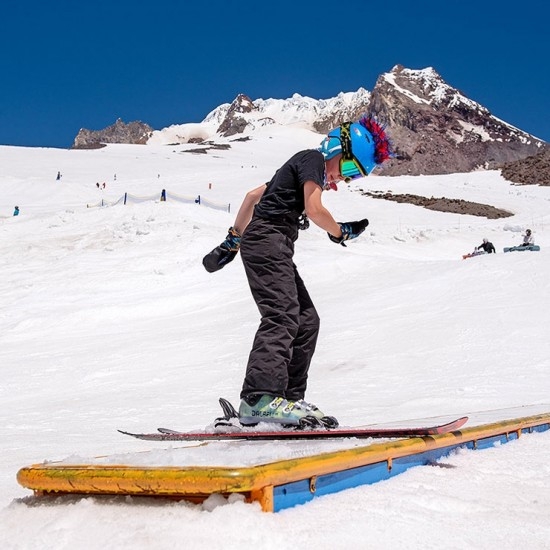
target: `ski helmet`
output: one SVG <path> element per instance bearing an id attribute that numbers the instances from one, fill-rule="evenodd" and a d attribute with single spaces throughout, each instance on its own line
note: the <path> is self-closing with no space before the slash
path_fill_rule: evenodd
<path id="1" fill-rule="evenodd" d="M 363 116 L 358 122 L 346 122 L 331 131 L 323 141 L 319 149 L 326 161 L 342 153 L 341 169 L 343 167 L 342 174 L 346 178 L 346 160 L 353 163 L 350 167 L 351 179 L 368 175 L 378 165 L 392 157 L 391 143 L 382 126 L 372 117 Z M 352 168 L 355 163 L 355 170 Z"/>

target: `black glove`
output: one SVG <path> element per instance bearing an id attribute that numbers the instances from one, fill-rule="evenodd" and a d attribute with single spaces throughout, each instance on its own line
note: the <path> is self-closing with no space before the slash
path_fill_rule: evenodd
<path id="1" fill-rule="evenodd" d="M 232 227 L 230 227 L 226 239 L 203 258 L 203 265 L 207 271 L 211 273 L 219 270 L 232 261 L 239 251 L 241 240 L 241 235 Z"/>
<path id="2" fill-rule="evenodd" d="M 299 230 L 306 230 L 309 228 L 310 224 L 309 219 L 305 213 L 302 213 L 298 219 L 298 226 Z"/>
<path id="3" fill-rule="evenodd" d="M 362 219 L 364 220 L 349 222 L 339 223 L 342 233 L 341 237 L 337 238 L 329 233 L 327 233 L 330 240 L 334 242 L 343 246 L 346 246 L 345 241 L 356 238 L 365 230 L 369 223 L 367 219 Z"/>

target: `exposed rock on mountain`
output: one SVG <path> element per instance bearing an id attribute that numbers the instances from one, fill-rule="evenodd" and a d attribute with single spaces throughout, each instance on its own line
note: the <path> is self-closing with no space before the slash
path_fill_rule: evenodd
<path id="1" fill-rule="evenodd" d="M 74 141 L 72 149 L 93 149 L 103 147 L 106 143 L 133 144 L 146 144 L 153 132 L 153 128 L 146 124 L 139 121 L 131 122 L 127 124 L 118 118 L 114 124 L 100 131 L 94 131 L 82 128 L 79 132 Z"/>
<path id="2" fill-rule="evenodd" d="M 411 174 L 441 174 L 472 171 L 479 168 L 496 169 L 504 163 L 532 155 L 539 151 L 543 142 L 493 116 L 486 108 L 462 95 L 459 91 L 446 84 L 433 68 L 415 71 L 398 65 L 389 72 L 379 77 L 373 90 L 368 110 L 386 125 L 395 147 L 398 157 L 385 165 L 382 173 L 390 175 Z"/>
<path id="3" fill-rule="evenodd" d="M 318 100 L 296 94 L 285 100 L 272 99 L 252 101 L 248 96 L 241 94 L 230 104 L 221 105 L 213 111 L 204 119 L 203 124 L 216 124 L 217 133 L 227 137 L 237 133 L 252 132 L 258 128 L 268 125 L 277 124 L 286 126 L 306 128 L 324 134 L 345 120 L 356 120 L 366 111 L 369 103 L 370 93 L 361 87 L 357 92 L 341 93 L 336 97 L 324 100 Z"/>
<path id="4" fill-rule="evenodd" d="M 242 136 L 249 137 L 262 127 L 276 125 L 306 129 L 323 134 L 345 121 L 356 120 L 364 113 L 372 114 L 385 125 L 394 145 L 396 157 L 377 170 L 384 175 L 428 175 L 467 172 L 478 169 L 497 169 L 506 164 L 537 154 L 544 147 L 544 142 L 496 118 L 482 105 L 464 96 L 461 92 L 447 84 L 433 68 L 413 70 L 397 65 L 391 71 L 380 76 L 371 93 L 361 87 L 357 92 L 340 93 L 336 98 L 318 100 L 296 94 L 288 99 L 253 100 L 244 94 L 239 94 L 231 104 L 220 105 L 200 123 L 175 125 L 156 132 L 146 124 L 135 122 L 127 125 L 119 120 L 112 126 L 98 133 L 82 129 L 75 140 L 74 148 L 98 147 L 105 143 L 146 143 L 165 144 L 200 143 L 220 137 Z"/>
<path id="5" fill-rule="evenodd" d="M 546 147 L 545 149 L 536 155 L 528 157 L 524 159 L 504 164 L 501 171 L 503 177 L 508 180 L 520 184 L 536 184 L 544 186 L 550 186 L 550 148 Z"/>
<path id="6" fill-rule="evenodd" d="M 423 207 L 430 210 L 459 214 L 464 214 L 487 218 L 488 219 L 498 219 L 513 216 L 511 212 L 485 204 L 477 203 L 460 199 L 451 199 L 443 197 L 430 197 L 430 198 L 412 194 L 394 194 L 390 192 L 378 192 L 364 191 L 362 194 L 375 198 L 388 200 L 400 203 L 405 203 Z"/>
<path id="7" fill-rule="evenodd" d="M 247 125 L 246 119 L 240 115 L 258 110 L 257 108 L 249 97 L 240 93 L 230 106 L 225 117 L 221 123 L 217 131 L 220 134 L 226 137 L 243 133 Z"/>
<path id="8" fill-rule="evenodd" d="M 215 121 L 219 123 L 218 132 L 224 136 L 253 131 L 268 118 L 271 123 L 305 127 L 323 134 L 346 120 L 356 120 L 365 112 L 376 116 L 387 128 L 397 154 L 396 158 L 385 164 L 380 173 L 387 175 L 400 175 L 441 174 L 471 171 L 477 169 L 497 169 L 507 162 L 518 160 L 537 153 L 544 142 L 496 118 L 482 105 L 465 97 L 462 93 L 448 85 L 434 69 L 412 70 L 396 65 L 391 72 L 380 75 L 372 92 L 361 89 L 355 93 L 341 93 L 335 98 L 327 100 L 315 100 L 296 95 L 287 100 L 252 100 L 241 93 L 231 105 L 220 106 L 205 119 L 205 123 Z"/>

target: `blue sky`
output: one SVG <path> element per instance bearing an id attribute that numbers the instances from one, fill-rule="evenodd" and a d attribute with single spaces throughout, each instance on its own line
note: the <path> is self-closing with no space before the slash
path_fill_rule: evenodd
<path id="1" fill-rule="evenodd" d="M 253 1 L 213 0 L 202 2 L 187 0 L 97 0 L 93 2 L 9 0 L 0 10 L 0 145 L 70 147 L 80 128 L 102 129 L 120 118 L 127 122 L 139 119 L 158 129 L 174 124 L 201 121 L 215 106 L 232 101 L 238 93 L 245 93 L 253 99 L 286 98 L 295 93 L 319 99 L 362 88 L 373 90 L 377 77 L 398 63 L 414 70 L 433 66 L 447 82 L 489 109 L 495 116 L 550 142 L 550 85 L 548 24 L 550 9 L 546 0 L 533 0 L 524 4 L 490 0 L 395 1 L 391 2 L 304 0 Z"/>

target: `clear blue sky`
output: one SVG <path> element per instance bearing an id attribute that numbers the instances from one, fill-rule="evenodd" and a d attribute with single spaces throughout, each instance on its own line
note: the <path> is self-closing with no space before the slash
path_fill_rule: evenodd
<path id="1" fill-rule="evenodd" d="M 239 92 L 253 98 L 286 98 L 295 93 L 320 99 L 363 87 L 371 91 L 378 76 L 399 63 L 413 70 L 433 66 L 447 82 L 489 109 L 495 116 L 550 142 L 550 43 L 548 25 L 550 10 L 548 0 L 509 3 L 504 0 L 441 0 L 437 1 L 303 0 L 254 1 L 214 0 L 96 0 L 92 2 L 69 0 L 9 0 L 0 9 L 0 145 L 69 147 L 81 127 L 98 131 L 118 119 L 147 122 L 156 129 L 187 122 L 199 122 L 219 104 L 231 102 Z"/>

